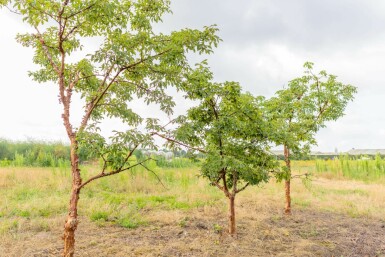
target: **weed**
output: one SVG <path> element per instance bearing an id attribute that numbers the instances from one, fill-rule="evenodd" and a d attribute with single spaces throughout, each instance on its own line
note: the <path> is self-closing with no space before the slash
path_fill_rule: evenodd
<path id="1" fill-rule="evenodd" d="M 223 227 L 218 224 L 214 223 L 216 224 L 213 224 L 213 228 L 214 232 L 219 234 L 222 233 L 223 229 Z"/>
<path id="2" fill-rule="evenodd" d="M 187 227 L 187 222 L 188 224 L 189 218 L 187 217 L 185 217 L 181 219 L 178 223 L 179 226 L 183 228 Z"/>
<path id="3" fill-rule="evenodd" d="M 7 221 L 2 221 L 0 224 L 0 235 L 5 234 L 11 232 L 13 232 L 17 230 L 19 226 L 19 224 L 18 220 L 5 220 Z"/>
<path id="4" fill-rule="evenodd" d="M 126 217 L 119 219 L 117 222 L 117 224 L 124 228 L 133 229 L 138 227 L 143 224 L 145 224 L 142 221 L 138 220 L 128 217 Z"/>
<path id="5" fill-rule="evenodd" d="M 106 221 L 108 220 L 108 216 L 109 216 L 107 212 L 101 211 L 94 211 L 96 212 L 92 212 L 91 216 L 90 214 L 90 219 L 93 221 L 100 221 L 98 220 Z"/>

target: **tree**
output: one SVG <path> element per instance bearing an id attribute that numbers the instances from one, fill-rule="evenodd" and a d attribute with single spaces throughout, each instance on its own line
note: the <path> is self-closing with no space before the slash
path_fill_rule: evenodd
<path id="1" fill-rule="evenodd" d="M 277 145 L 283 145 L 285 165 L 282 172 L 278 174 L 278 180 L 285 180 L 285 193 L 286 199 L 285 214 L 291 214 L 291 196 L 290 192 L 291 188 L 290 184 L 292 176 L 291 169 L 291 160 L 293 155 L 300 155 L 308 153 L 311 145 L 316 144 L 315 135 L 319 129 L 325 127 L 325 122 L 335 120 L 344 115 L 344 111 L 348 103 L 353 100 L 356 91 L 356 87 L 346 84 L 337 81 L 337 77 L 322 71 L 317 75 L 313 73 L 313 63 L 307 62 L 304 64 L 305 74 L 301 77 L 291 80 L 286 88 L 277 92 L 275 96 L 265 102 L 268 111 L 271 124 L 275 127 L 276 134 L 274 137 Z"/>
<path id="2" fill-rule="evenodd" d="M 166 88 L 173 86 L 180 90 L 184 89 L 187 75 L 194 70 L 189 64 L 186 56 L 187 52 L 196 52 L 200 54 L 209 54 L 219 41 L 215 26 L 206 27 L 202 30 L 185 29 L 167 34 L 156 34 L 152 27 L 154 23 L 160 22 L 163 14 L 171 12 L 169 0 L 66 0 L 59 1 L 47 0 L 32 1 L 25 0 L 13 1 L 13 11 L 21 15 L 24 21 L 34 29 L 34 33 L 19 34 L 16 40 L 23 45 L 35 49 L 33 61 L 41 68 L 29 73 L 33 80 L 41 83 L 52 82 L 58 86 L 60 104 L 64 107 L 62 117 L 65 129 L 70 141 L 72 186 L 70 197 L 69 211 L 64 225 L 64 256 L 74 256 L 75 232 L 78 225 L 78 202 L 81 189 L 94 180 L 113 175 L 143 164 L 145 160 L 136 163 L 130 158 L 138 147 L 156 147 L 149 131 L 160 131 L 164 129 L 156 119 L 144 119 L 130 108 L 129 103 L 134 99 L 142 99 L 145 104 L 156 103 L 162 111 L 171 114 L 174 103 L 171 96 L 167 94 Z M 79 147 L 88 148 L 90 153 L 103 159 L 104 166 L 98 175 L 84 179 L 79 166 Z M 106 118 L 120 119 L 128 130 L 118 131 L 108 140 L 101 134 L 98 123 Z M 85 42 L 91 38 L 95 43 L 102 42 L 96 51 L 86 56 L 83 50 Z M 74 124 L 69 117 L 78 112 L 85 112 L 80 124 Z M 73 109 L 72 99 L 80 98 L 83 105 L 81 109 Z M 8 1 L 2 0 L 0 4 L 4 5 Z M 140 130 L 140 125 L 146 128 Z"/>
<path id="3" fill-rule="evenodd" d="M 208 179 L 212 185 L 220 189 L 229 200 L 229 226 L 228 231 L 231 236 L 236 235 L 235 214 L 235 199 L 237 194 L 245 189 L 250 185 L 256 185 L 268 180 L 270 171 L 275 167 L 276 160 L 268 151 L 268 125 L 264 120 L 260 106 L 263 98 L 255 98 L 250 94 L 242 93 L 239 84 L 234 82 L 216 83 L 207 83 L 202 80 L 203 71 L 196 74 L 195 78 L 196 82 L 190 89 L 189 98 L 199 101 L 199 105 L 188 110 L 187 116 L 180 118 L 181 125 L 176 130 L 174 135 L 177 142 L 181 142 L 191 150 L 206 153 L 201 169 L 202 176 Z"/>

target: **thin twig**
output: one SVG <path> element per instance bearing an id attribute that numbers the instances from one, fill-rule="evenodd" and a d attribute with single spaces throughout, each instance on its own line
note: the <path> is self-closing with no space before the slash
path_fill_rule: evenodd
<path id="1" fill-rule="evenodd" d="M 295 175 L 291 176 L 291 179 L 298 178 L 303 178 L 303 177 L 307 178 L 312 174 L 308 173 L 304 173 L 304 174 Z"/>
<path id="2" fill-rule="evenodd" d="M 185 147 L 190 149 L 198 151 L 202 153 L 206 153 L 208 152 L 204 150 L 199 148 L 193 147 L 181 142 L 174 139 L 168 137 L 164 135 L 160 134 L 157 132 L 152 132 L 151 135 L 156 135 L 166 140 L 177 144 Z"/>
<path id="3" fill-rule="evenodd" d="M 46 45 L 41 33 L 40 32 L 36 25 L 35 28 L 37 32 L 37 37 L 42 46 L 47 57 L 52 66 L 59 76 L 60 76 L 60 71 L 59 67 L 55 64 L 51 54 L 49 52 Z"/>
<path id="4" fill-rule="evenodd" d="M 97 175 L 94 176 L 90 178 L 85 182 L 81 184 L 78 188 L 78 192 L 79 191 L 85 186 L 91 182 L 95 180 L 100 178 L 109 176 L 117 174 L 143 164 L 143 163 L 147 161 L 152 160 L 152 158 L 149 158 L 133 165 L 123 169 L 119 169 L 108 173 L 104 173 L 104 168 L 102 172 Z"/>
<path id="5" fill-rule="evenodd" d="M 7 6 L 5 6 L 9 11 L 18 15 L 20 15 L 22 14 L 18 12 L 14 10 L 13 10 Z"/>
<path id="6" fill-rule="evenodd" d="M 236 189 L 236 193 L 238 193 L 246 189 L 249 185 L 249 183 L 246 184 L 246 185 L 241 188 L 237 190 Z"/>
<path id="7" fill-rule="evenodd" d="M 160 178 L 156 173 L 156 172 L 150 169 L 146 166 L 144 164 L 140 164 L 140 166 L 142 166 L 144 168 L 148 171 L 154 174 L 160 184 L 166 189 L 168 189 L 163 183 Z"/>

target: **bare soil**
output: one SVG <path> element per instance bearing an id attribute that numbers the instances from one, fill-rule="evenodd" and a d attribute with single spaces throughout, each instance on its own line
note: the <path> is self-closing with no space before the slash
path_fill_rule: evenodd
<path id="1" fill-rule="evenodd" d="M 146 213 L 146 217 L 152 217 L 152 221 L 135 229 L 128 229 L 116 226 L 111 223 L 101 227 L 94 222 L 88 221 L 87 217 L 82 217 L 76 236 L 76 256 L 108 257 L 113 256 L 234 256 L 242 257 L 247 256 L 314 256 L 359 257 L 369 256 L 385 257 L 385 224 L 384 220 L 357 218 L 329 212 L 321 212 L 310 209 L 294 210 L 293 215 L 288 217 L 282 214 L 282 210 L 272 209 L 264 209 L 256 215 L 258 208 L 245 201 L 237 205 L 238 218 L 237 222 L 238 234 L 237 238 L 232 238 L 227 235 L 226 230 L 227 221 L 225 212 L 219 209 L 204 207 L 188 211 L 170 211 L 162 213 L 150 211 Z M 36 256 L 34 257 L 60 256 L 63 243 L 60 238 L 62 222 L 57 221 L 57 229 L 45 232 L 32 232 L 27 230 L 4 238 L 0 245 L 0 257 L 9 257 Z"/>

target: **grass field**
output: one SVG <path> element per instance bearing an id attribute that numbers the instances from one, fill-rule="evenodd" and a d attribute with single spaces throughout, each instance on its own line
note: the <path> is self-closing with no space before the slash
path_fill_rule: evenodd
<path id="1" fill-rule="evenodd" d="M 320 169 L 321 161 L 299 161 L 293 163 L 294 173 L 314 172 L 312 183 L 303 183 L 299 179 L 293 181 L 292 195 L 293 199 L 293 217 L 285 217 L 282 213 L 284 204 L 283 185 L 275 182 L 251 188 L 241 193 L 236 200 L 237 223 L 239 231 L 238 239 L 229 238 L 225 232 L 227 221 L 227 201 L 219 190 L 208 185 L 207 181 L 199 177 L 198 168 L 162 169 L 152 166 L 162 181 L 163 186 L 153 174 L 141 169 L 97 181 L 82 191 L 79 209 L 81 220 L 77 236 L 77 246 L 78 256 L 366 256 L 385 256 L 385 175 L 369 179 L 350 179 L 338 172 L 326 168 Z M 0 169 L 0 256 L 58 256 L 62 248 L 61 234 L 68 203 L 68 194 L 70 186 L 69 172 L 68 168 L 24 168 L 8 167 Z M 96 172 L 98 167 L 87 166 L 81 168 L 85 178 Z"/>

